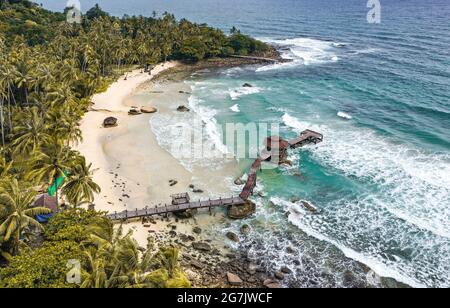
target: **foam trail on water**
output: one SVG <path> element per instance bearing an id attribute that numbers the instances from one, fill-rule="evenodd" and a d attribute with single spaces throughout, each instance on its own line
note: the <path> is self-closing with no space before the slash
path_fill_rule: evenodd
<path id="1" fill-rule="evenodd" d="M 239 106 L 240 105 L 236 104 L 231 107 L 230 108 L 231 111 L 236 112 L 240 112 Z"/>
<path id="2" fill-rule="evenodd" d="M 351 118 L 352 120 L 352 116 L 344 112 L 340 111 L 337 114 L 337 116 L 342 118 L 350 120 Z"/>

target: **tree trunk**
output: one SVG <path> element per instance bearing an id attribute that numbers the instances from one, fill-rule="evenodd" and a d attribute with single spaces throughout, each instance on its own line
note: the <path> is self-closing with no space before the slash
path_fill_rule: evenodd
<path id="1" fill-rule="evenodd" d="M 5 147 L 5 141 L 4 124 L 4 113 L 3 104 L 3 100 L 4 99 L 0 98 L 0 118 L 1 126 L 2 142 L 2 146 Z"/>

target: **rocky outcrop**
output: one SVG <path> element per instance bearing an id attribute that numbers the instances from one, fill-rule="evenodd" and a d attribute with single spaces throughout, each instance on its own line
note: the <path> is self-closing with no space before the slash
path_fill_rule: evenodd
<path id="1" fill-rule="evenodd" d="M 244 87 L 250 88 L 254 86 L 248 83 L 244 83 L 243 86 Z"/>
<path id="2" fill-rule="evenodd" d="M 302 200 L 301 203 L 305 209 L 313 213 L 315 213 L 319 210 L 316 207 L 309 202 L 304 200 Z"/>
<path id="3" fill-rule="evenodd" d="M 228 216 L 233 219 L 242 219 L 248 217 L 256 212 L 256 206 L 252 201 L 248 200 L 242 205 L 234 205 L 229 207 L 228 210 Z"/>
<path id="4" fill-rule="evenodd" d="M 249 234 L 251 230 L 250 226 L 246 224 L 242 226 L 241 226 L 240 230 L 241 234 L 245 236 Z"/>
<path id="5" fill-rule="evenodd" d="M 143 113 L 149 113 L 147 114 L 156 113 L 157 111 L 157 109 L 153 107 L 143 107 L 139 110 Z"/>
<path id="6" fill-rule="evenodd" d="M 179 112 L 189 112 L 190 110 L 189 108 L 183 105 L 182 105 L 178 107 L 177 110 Z"/>
<path id="7" fill-rule="evenodd" d="M 173 213 L 177 218 L 184 219 L 188 219 L 193 217 L 193 216 L 197 214 L 197 209 L 188 209 L 186 210 L 174 212 Z"/>
<path id="8" fill-rule="evenodd" d="M 114 117 L 109 117 L 105 119 L 104 118 L 103 125 L 105 128 L 114 127 L 118 126 L 117 121 L 118 123 L 118 119 Z"/>

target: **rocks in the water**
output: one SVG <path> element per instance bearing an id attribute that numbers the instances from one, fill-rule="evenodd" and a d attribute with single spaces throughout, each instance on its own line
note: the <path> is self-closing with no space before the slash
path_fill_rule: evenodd
<path id="1" fill-rule="evenodd" d="M 250 88 L 254 86 L 248 83 L 244 83 L 242 87 L 245 87 Z"/>
<path id="2" fill-rule="evenodd" d="M 173 212 L 173 214 L 177 217 L 181 219 L 187 219 L 192 218 L 196 213 L 197 215 L 197 209 L 188 209 L 186 210 L 185 210 Z"/>
<path id="3" fill-rule="evenodd" d="M 319 210 L 316 207 L 309 202 L 304 200 L 302 200 L 301 203 L 305 209 L 313 213 L 315 213 Z"/>
<path id="4" fill-rule="evenodd" d="M 283 280 L 285 277 L 284 273 L 280 272 L 282 271 L 277 271 L 277 273 L 276 271 L 274 275 L 275 277 L 276 278 L 280 280 Z"/>
<path id="5" fill-rule="evenodd" d="M 181 94 L 186 94 L 190 95 L 192 93 L 185 91 L 182 90 L 178 92 Z"/>
<path id="6" fill-rule="evenodd" d="M 241 234 L 246 235 L 248 235 L 250 233 L 251 229 L 249 225 L 245 224 L 242 226 L 241 226 L 240 230 Z"/>
<path id="7" fill-rule="evenodd" d="M 246 183 L 241 179 L 243 178 L 237 178 L 236 180 L 235 178 L 234 184 L 238 186 L 243 185 Z"/>
<path id="8" fill-rule="evenodd" d="M 201 234 L 202 233 L 202 229 L 200 227 L 196 226 L 193 228 L 193 232 L 196 234 Z"/>
<path id="9" fill-rule="evenodd" d="M 114 117 L 107 117 L 105 120 L 104 118 L 103 125 L 105 128 L 114 127 L 118 126 L 118 119 Z"/>
<path id="10" fill-rule="evenodd" d="M 157 111 L 157 109 L 153 107 L 143 107 L 139 110 L 143 113 L 156 113 Z"/>
<path id="11" fill-rule="evenodd" d="M 242 205 L 234 205 L 229 207 L 228 212 L 228 216 L 233 219 L 242 219 L 247 217 L 255 213 L 256 209 L 256 205 L 252 202 L 248 200 Z"/>
<path id="12" fill-rule="evenodd" d="M 240 242 L 240 240 L 237 234 L 236 234 L 232 232 L 227 232 L 226 235 L 226 237 L 232 241 L 236 242 Z"/>
<path id="13" fill-rule="evenodd" d="M 230 285 L 235 286 L 241 286 L 243 283 L 242 279 L 238 276 L 232 273 L 228 272 L 227 273 L 227 279 Z"/>
<path id="14" fill-rule="evenodd" d="M 177 110 L 179 112 L 189 112 L 190 110 L 189 108 L 183 105 L 182 105 L 178 107 Z"/>
<path id="15" fill-rule="evenodd" d="M 193 248 L 200 251 L 207 252 L 211 251 L 212 248 L 211 247 L 208 243 L 202 242 L 193 242 L 192 245 Z"/>
<path id="16" fill-rule="evenodd" d="M 282 273 L 287 274 L 291 274 L 292 272 L 293 271 L 289 268 L 285 266 L 283 266 L 280 270 Z"/>
<path id="17" fill-rule="evenodd" d="M 139 115 L 142 113 L 138 110 L 134 108 L 133 108 L 129 110 L 128 115 L 133 115 L 131 116 Z"/>
<path id="18" fill-rule="evenodd" d="M 294 196 L 290 198 L 290 202 L 295 203 L 299 202 L 301 199 L 298 197 Z"/>

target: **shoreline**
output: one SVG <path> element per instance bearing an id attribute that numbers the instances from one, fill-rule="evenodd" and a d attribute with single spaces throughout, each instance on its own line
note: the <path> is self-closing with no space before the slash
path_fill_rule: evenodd
<path id="1" fill-rule="evenodd" d="M 128 74 L 126 81 L 123 75 L 103 93 L 94 95 L 92 99 L 93 105 L 85 115 L 80 126 L 84 139 L 76 148 L 91 163 L 95 171 L 94 180 L 103 190 L 95 196 L 95 209 L 108 212 L 131 210 L 166 202 L 171 202 L 170 195 L 182 192 L 189 192 L 192 198 L 206 198 L 212 195 L 220 196 L 230 194 L 227 190 L 219 185 L 216 190 L 198 180 L 207 177 L 212 172 L 206 168 L 198 168 L 194 171 L 189 171 L 174 157 L 160 145 L 155 134 L 149 124 L 153 117 L 172 114 L 176 104 L 187 103 L 191 88 L 184 83 L 185 78 L 202 69 L 212 69 L 257 64 L 246 59 L 216 59 L 191 65 L 174 62 L 162 63 L 154 67 L 151 75 L 135 70 Z M 150 237 L 157 246 L 177 245 L 180 249 L 183 269 L 188 273 L 194 286 L 203 287 L 217 286 L 230 287 L 227 279 L 224 275 L 227 271 L 238 275 L 244 280 L 242 286 L 249 287 L 264 287 L 263 283 L 270 275 L 259 269 L 259 279 L 254 278 L 257 267 L 248 260 L 244 253 L 230 249 L 231 241 L 214 230 L 214 226 L 227 224 L 227 218 L 223 209 L 216 209 L 209 213 L 206 209 L 188 219 L 181 219 L 172 214 L 167 217 L 155 216 L 147 219 L 131 221 L 123 225 L 124 232 L 133 231 L 133 235 L 141 247 L 145 247 Z M 236 164 L 231 163 L 217 174 L 217 179 L 226 176 L 241 176 Z M 157 107 L 157 112 L 153 114 L 127 115 L 131 107 Z M 106 129 L 101 125 L 106 117 L 114 117 L 118 119 L 118 126 Z M 194 248 L 195 243 L 206 244 L 209 248 L 205 250 Z M 202 193 L 194 194 L 190 186 L 195 184 L 195 188 L 201 188 Z M 173 179 L 178 183 L 172 186 L 168 183 Z"/>

